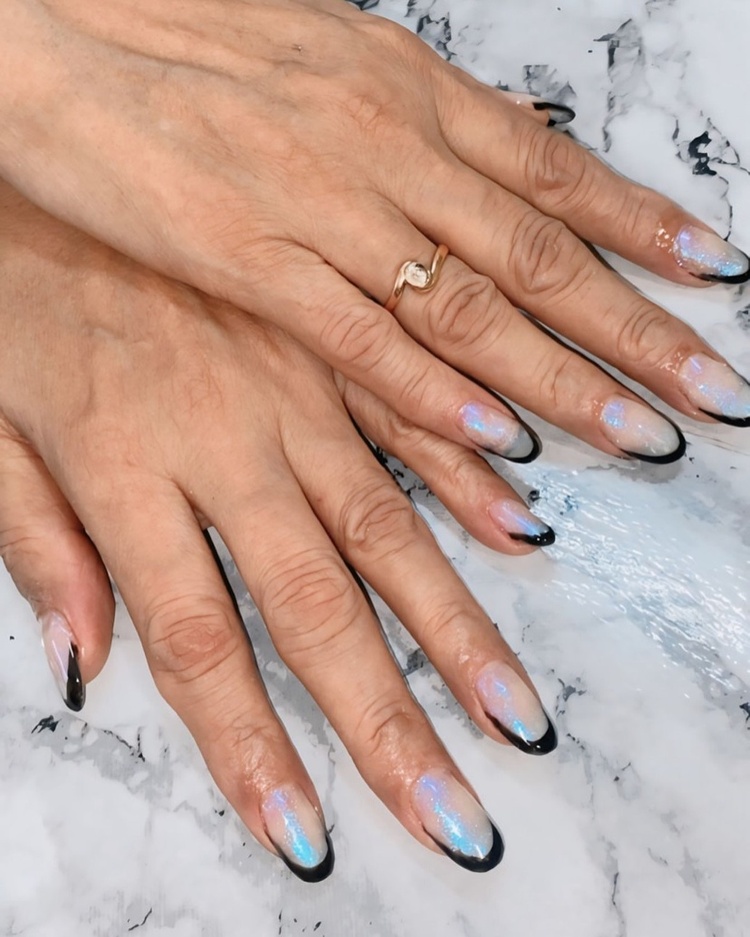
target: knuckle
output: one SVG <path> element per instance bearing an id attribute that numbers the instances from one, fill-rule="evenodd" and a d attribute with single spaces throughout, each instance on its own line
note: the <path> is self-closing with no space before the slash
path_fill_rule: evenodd
<path id="1" fill-rule="evenodd" d="M 418 523 L 416 515 L 409 502 L 388 477 L 376 483 L 353 484 L 339 511 L 338 528 L 342 551 L 350 558 L 373 554 L 379 557 L 398 554 L 418 536 Z"/>
<path id="2" fill-rule="evenodd" d="M 349 307 L 345 310 L 333 308 L 326 317 L 326 323 L 321 334 L 321 345 L 337 363 L 343 362 L 360 372 L 369 373 L 378 366 L 388 352 L 393 337 L 392 320 L 384 319 L 377 311 L 368 307 Z"/>
<path id="3" fill-rule="evenodd" d="M 403 751 L 424 727 L 422 721 L 403 698 L 390 698 L 384 696 L 373 701 L 367 705 L 357 721 L 354 736 L 362 746 L 365 756 L 382 765 L 392 764 L 399 761 L 399 753 Z"/>
<path id="4" fill-rule="evenodd" d="M 576 264 L 572 255 L 576 252 L 570 248 L 575 244 L 566 226 L 560 221 L 532 211 L 525 214 L 514 233 L 510 264 L 511 278 L 520 294 L 525 297 L 540 297 L 546 294 L 557 294 L 577 280 L 580 273 L 580 261 Z"/>
<path id="5" fill-rule="evenodd" d="M 434 340 L 442 341 L 466 351 L 484 336 L 496 310 L 497 290 L 495 284 L 490 278 L 467 269 L 462 269 L 457 274 L 441 279 L 433 292 L 427 294 L 425 313 Z"/>
<path id="6" fill-rule="evenodd" d="M 668 314 L 647 301 L 639 299 L 634 307 L 625 318 L 616 336 L 615 343 L 616 361 L 636 361 L 640 367 L 647 368 L 658 367 L 673 357 L 675 341 L 672 332 L 674 322 Z"/>
<path id="7" fill-rule="evenodd" d="M 239 650 L 241 635 L 225 607 L 215 599 L 181 597 L 177 599 L 163 602 L 151 610 L 146 619 L 150 662 L 156 678 L 166 679 L 182 684 L 192 684 L 219 668 Z"/>
<path id="8" fill-rule="evenodd" d="M 549 132 L 540 132 L 537 127 L 533 131 L 532 144 L 526 148 L 526 167 L 527 183 L 531 191 L 542 195 L 547 205 L 553 204 L 558 211 L 588 203 L 590 192 L 589 175 L 586 171 L 586 155 L 582 149 L 563 135 Z"/>
<path id="9" fill-rule="evenodd" d="M 242 711 L 228 720 L 217 716 L 215 731 L 209 742 L 212 759 L 219 766 L 228 785 L 234 788 L 235 796 L 241 798 L 246 788 L 254 788 L 269 760 L 269 754 L 278 752 L 283 743 L 278 728 L 266 722 L 259 722 L 251 718 L 248 712 Z"/>
<path id="10" fill-rule="evenodd" d="M 555 347 L 540 359 L 535 376 L 535 385 L 538 389 L 540 398 L 553 412 L 570 413 L 572 408 L 576 408 L 581 389 L 586 387 L 586 377 L 582 360 L 572 353 Z"/>

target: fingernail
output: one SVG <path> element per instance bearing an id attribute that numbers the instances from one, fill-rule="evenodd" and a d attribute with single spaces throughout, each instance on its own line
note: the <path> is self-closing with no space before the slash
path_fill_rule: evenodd
<path id="1" fill-rule="evenodd" d="M 538 547 L 549 546 L 555 542 L 555 533 L 551 528 L 519 502 L 509 499 L 502 499 L 492 503 L 489 508 L 490 518 L 513 540 L 519 541 Z"/>
<path id="2" fill-rule="evenodd" d="M 513 417 L 479 402 L 472 402 L 463 406 L 459 412 L 459 422 L 464 433 L 476 445 L 490 452 L 515 462 L 524 463 L 529 462 L 536 458 L 541 450 L 540 444 L 530 430 Z"/>
<path id="3" fill-rule="evenodd" d="M 273 790 L 262 802 L 261 814 L 268 836 L 279 851 L 284 862 L 295 875 L 307 882 L 319 882 L 330 875 L 334 864 L 334 854 L 330 839 L 320 816 L 304 793 L 298 787 L 290 785 Z"/>
<path id="4" fill-rule="evenodd" d="M 448 773 L 443 771 L 423 775 L 416 782 L 412 791 L 412 803 L 425 831 L 442 850 L 457 864 L 471 871 L 480 872 L 488 871 L 498 865 L 504 853 L 504 845 L 501 835 L 482 807 L 464 787 Z"/>
<path id="5" fill-rule="evenodd" d="M 513 744 L 522 751 L 529 754 L 543 755 L 553 751 L 557 746 L 557 734 L 555 728 L 538 699 L 518 674 L 508 665 L 497 662 L 491 662 L 481 669 L 475 681 L 476 690 L 486 714 L 495 727 Z"/>
<path id="6" fill-rule="evenodd" d="M 741 251 L 714 233 L 691 225 L 685 225 L 678 233 L 673 243 L 672 252 L 679 266 L 701 279 L 729 283 L 741 283 L 750 279 L 750 259 Z"/>
<path id="7" fill-rule="evenodd" d="M 625 453 L 646 462 L 659 463 L 670 463 L 684 456 L 686 446 L 685 440 L 680 430 L 665 417 L 646 405 L 622 396 L 613 396 L 603 407 L 600 416 L 601 427 L 604 434 L 611 442 Z"/>
<path id="8" fill-rule="evenodd" d="M 573 109 L 563 104 L 547 101 L 536 96 L 524 93 L 508 91 L 504 93 L 513 99 L 516 104 L 523 107 L 530 107 L 537 111 L 545 111 L 548 119 L 548 126 L 554 126 L 558 124 L 566 124 L 572 121 L 576 115 Z"/>
<path id="9" fill-rule="evenodd" d="M 42 627 L 42 640 L 49 665 L 63 700 L 70 709 L 76 712 L 81 710 L 85 701 L 85 686 L 83 682 L 78 661 L 78 650 L 73 633 L 65 617 L 53 610 L 40 616 L 39 620 Z"/>
<path id="10" fill-rule="evenodd" d="M 750 425 L 750 384 L 727 364 L 715 360 L 704 354 L 696 354 L 685 360 L 678 373 L 678 379 L 683 392 L 694 406 L 718 420 L 731 425 L 745 427 Z"/>

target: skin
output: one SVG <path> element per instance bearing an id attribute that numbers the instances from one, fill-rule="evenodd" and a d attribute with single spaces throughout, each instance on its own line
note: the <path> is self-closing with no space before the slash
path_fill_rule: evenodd
<path id="1" fill-rule="evenodd" d="M 402 680 L 365 598 L 345 564 L 349 564 L 384 597 L 432 660 L 458 699 L 490 738 L 505 741 L 488 720 L 473 689 L 475 674 L 489 661 L 505 661 L 532 686 L 516 657 L 462 583 L 409 503 L 357 434 L 346 407 L 373 437 L 413 464 L 480 537 L 486 534 L 483 498 L 516 497 L 478 456 L 389 414 L 379 400 L 351 385 L 278 329 L 189 287 L 155 274 L 34 207 L 6 185 L 0 185 L 0 478 L 0 552 L 14 580 L 40 616 L 52 610 L 62 613 L 75 630 L 84 682 L 90 682 L 104 665 L 110 646 L 114 605 L 106 570 L 111 574 L 135 623 L 157 687 L 190 729 L 220 789 L 258 840 L 273 852 L 258 809 L 268 791 L 295 782 L 319 808 L 313 785 L 267 699 L 243 628 L 201 530 L 213 524 L 227 543 L 282 658 L 316 698 L 370 786 L 416 838 L 434 850 L 411 806 L 410 789 L 420 774 L 446 771 L 465 782 Z M 511 553 L 524 550 L 497 534 L 483 538 Z"/>
<path id="2" fill-rule="evenodd" d="M 0 118 L 0 174 L 42 207 L 142 262 L 286 330 L 336 370 L 369 391 L 409 422 L 459 444 L 468 444 L 457 414 L 468 400 L 492 401 L 471 377 L 608 453 L 620 454 L 598 423 L 603 405 L 614 394 L 639 398 L 585 358 L 556 341 L 516 310 L 521 307 L 564 338 L 608 362 L 690 417 L 708 421 L 686 398 L 675 377 L 684 359 L 697 352 L 720 359 L 693 331 L 638 294 L 598 262 L 580 239 L 594 242 L 681 284 L 706 285 L 678 265 L 668 246 L 685 223 L 706 227 L 667 199 L 615 175 L 569 139 L 542 126 L 543 117 L 475 81 L 443 61 L 407 30 L 338 0 L 127 0 L 96 6 L 82 0 L 7 0 L 0 9 Z M 408 289 L 393 316 L 382 310 L 400 265 L 408 257 L 428 261 L 439 241 L 452 249 L 436 290 L 424 295 Z"/>

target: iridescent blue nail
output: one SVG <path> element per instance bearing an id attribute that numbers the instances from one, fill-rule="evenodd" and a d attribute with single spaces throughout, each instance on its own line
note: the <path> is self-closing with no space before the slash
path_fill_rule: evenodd
<path id="1" fill-rule="evenodd" d="M 412 805 L 426 832 L 441 849 L 457 864 L 472 871 L 483 872 L 494 868 L 501 860 L 505 849 L 501 835 L 484 810 L 471 794 L 451 775 L 446 772 L 440 771 L 423 775 L 415 782 L 412 792 Z"/>
<path id="2" fill-rule="evenodd" d="M 521 503 L 511 499 L 501 499 L 492 503 L 488 509 L 491 518 L 510 538 L 534 546 L 549 546 L 555 542 L 555 533 L 550 527 L 537 517 Z"/>
<path id="3" fill-rule="evenodd" d="M 714 359 L 704 354 L 696 354 L 685 360 L 678 373 L 679 382 L 682 390 L 693 405 L 707 414 L 725 423 L 737 426 L 750 426 L 750 384 L 725 363 Z"/>
<path id="4" fill-rule="evenodd" d="M 268 836 L 276 847 L 287 866 L 303 881 L 316 882 L 327 877 L 333 869 L 334 857 L 332 846 L 321 817 L 301 790 L 294 786 L 286 786 L 273 791 L 265 797 L 261 806 L 261 813 Z"/>
<path id="5" fill-rule="evenodd" d="M 539 755 L 547 754 L 557 748 L 557 735 L 554 727 L 537 696 L 515 670 L 506 663 L 494 661 L 485 665 L 479 672 L 475 680 L 476 691 L 486 715 L 499 731 L 513 744 L 525 753 Z"/>
<path id="6" fill-rule="evenodd" d="M 750 277 L 750 259 L 741 251 L 714 233 L 692 225 L 685 225 L 676 236 L 672 248 L 672 253 L 679 266 L 701 279 L 731 283 L 746 282 Z"/>
<path id="7" fill-rule="evenodd" d="M 610 442 L 627 454 L 648 462 L 659 463 L 667 463 L 677 460 L 684 455 L 686 446 L 684 437 L 678 427 L 660 413 L 643 403 L 620 395 L 615 395 L 605 402 L 600 413 L 600 425 L 602 432 Z"/>
<path id="8" fill-rule="evenodd" d="M 462 430 L 468 438 L 479 447 L 512 461 L 523 463 L 531 461 L 536 458 L 541 450 L 539 442 L 527 427 L 512 415 L 479 402 L 470 402 L 462 407 L 459 413 L 459 423 Z"/>

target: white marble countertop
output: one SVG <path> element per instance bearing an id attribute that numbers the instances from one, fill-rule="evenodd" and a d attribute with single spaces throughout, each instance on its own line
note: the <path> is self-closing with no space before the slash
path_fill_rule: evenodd
<path id="1" fill-rule="evenodd" d="M 469 541 L 431 496 L 417 487 L 412 494 L 468 583 L 519 652 L 557 720 L 561 743 L 555 755 L 533 760 L 481 737 L 389 618 L 384 616 L 415 693 L 505 835 L 507 850 L 502 866 L 485 876 L 471 875 L 412 841 L 358 777 L 344 749 L 316 708 L 279 663 L 247 602 L 244 608 L 270 692 L 319 789 L 337 848 L 334 877 L 317 886 L 302 884 L 252 840 L 215 789 L 187 732 L 155 693 L 132 625 L 120 610 L 111 659 L 80 716 L 64 710 L 49 676 L 33 618 L 3 573 L 0 583 L 0 934 L 30 937 L 139 934 L 181 937 L 298 937 L 481 937 L 748 937 L 750 931 L 750 431 L 680 421 L 689 442 L 688 458 L 668 467 L 621 464 L 530 418 L 547 444 L 542 459 L 510 476 L 539 492 L 535 510 L 558 531 L 558 544 L 542 554 L 510 560 Z M 606 0 L 382 0 L 361 5 L 408 24 L 483 79 L 562 100 L 576 108 L 575 134 L 624 173 L 661 189 L 750 250 L 750 124 L 747 107 L 750 6 L 742 0 Z M 744 373 L 750 373 L 750 289 L 722 287 L 697 292 L 663 283 L 616 259 L 613 264 L 649 295 L 695 326 Z"/>

